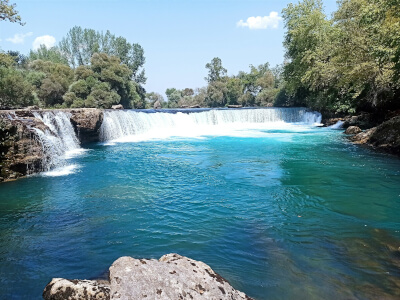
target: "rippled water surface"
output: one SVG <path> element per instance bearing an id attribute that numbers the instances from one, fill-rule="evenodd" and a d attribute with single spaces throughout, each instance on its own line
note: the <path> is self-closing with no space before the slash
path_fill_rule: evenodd
<path id="1" fill-rule="evenodd" d="M 93 144 L 82 156 L 71 158 L 68 172 L 36 176 L 0 185 L 0 299 L 40 299 L 43 288 L 53 277 L 76 278 L 100 278 L 114 260 L 125 255 L 141 258 L 158 258 L 164 254 L 174 252 L 205 262 L 237 288 L 258 299 L 400 299 L 400 159 L 350 145 L 340 132 L 328 129 L 293 127 L 284 130 L 270 129 L 249 131 L 235 136 L 215 136 L 118 143 L 111 145 Z"/>

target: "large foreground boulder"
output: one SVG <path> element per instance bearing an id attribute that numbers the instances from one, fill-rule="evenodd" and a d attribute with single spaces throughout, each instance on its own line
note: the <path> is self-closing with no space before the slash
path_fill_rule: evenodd
<path id="1" fill-rule="evenodd" d="M 43 293 L 43 298 L 47 300 L 64 299 L 118 299 L 123 300 L 146 299 L 226 299 L 234 300 L 237 299 L 251 299 L 242 292 L 235 289 L 223 278 L 212 270 L 207 264 L 176 254 L 168 254 L 163 256 L 159 260 L 151 259 L 135 259 L 131 257 L 121 257 L 113 263 L 109 270 L 109 276 L 110 280 L 108 283 L 83 280 L 69 280 L 57 278 L 53 279 L 46 287 Z"/>

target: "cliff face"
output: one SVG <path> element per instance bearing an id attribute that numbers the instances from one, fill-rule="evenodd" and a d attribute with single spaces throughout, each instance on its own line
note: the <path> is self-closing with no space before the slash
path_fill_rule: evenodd
<path id="1" fill-rule="evenodd" d="M 2 113 L 0 116 L 0 181 L 18 178 L 22 176 L 40 171 L 43 169 L 42 162 L 44 153 L 41 145 L 35 134 L 34 128 L 38 128 L 44 131 L 46 126 L 39 120 L 28 117 L 18 117 L 14 114 L 8 114 Z"/>
<path id="2" fill-rule="evenodd" d="M 41 142 L 37 135 L 37 130 L 44 132 L 50 132 L 49 128 L 39 119 L 35 117 L 34 112 L 41 114 L 46 113 L 46 110 L 30 111 L 32 110 L 16 110 L 14 111 L 0 111 L 0 181 L 13 180 L 31 174 L 39 172 L 44 170 L 45 154 Z M 74 127 L 76 135 L 82 144 L 86 143 L 99 141 L 100 128 L 103 118 L 103 112 L 98 109 L 73 109 L 71 110 L 60 110 L 71 114 L 71 123 Z"/>

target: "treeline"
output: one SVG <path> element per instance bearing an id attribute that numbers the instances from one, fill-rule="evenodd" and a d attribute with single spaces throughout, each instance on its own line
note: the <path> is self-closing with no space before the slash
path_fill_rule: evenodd
<path id="1" fill-rule="evenodd" d="M 239 71 L 238 75 L 231 76 L 227 76 L 227 70 L 222 66 L 222 62 L 220 58 L 216 57 L 210 63 L 206 64 L 208 75 L 205 79 L 208 84 L 204 87 L 195 89 L 187 88 L 181 90 L 174 88 L 167 89 L 165 93 L 168 101 L 163 103 L 163 107 L 175 108 L 176 107 L 222 107 L 230 105 L 255 106 L 272 106 L 278 102 L 285 102 L 285 95 L 281 93 L 283 83 L 282 76 L 282 67 L 278 66 L 274 68 L 270 68 L 268 63 L 257 66 L 250 65 L 250 72 Z M 151 93 L 147 95 L 147 102 L 151 104 L 157 101 L 163 102 L 162 95 Z"/>
<path id="2" fill-rule="evenodd" d="M 286 62 L 284 68 L 284 92 L 290 96 L 288 105 L 304 105 L 325 112 L 353 113 L 360 110 L 381 111 L 400 108 L 400 0 L 339 0 L 337 10 L 330 19 L 324 14 L 322 0 L 304 0 L 297 4 L 289 4 L 287 8 L 283 10 L 283 18 L 287 29 L 284 42 L 286 49 Z"/>
<path id="3" fill-rule="evenodd" d="M 143 48 L 138 44 L 128 42 L 125 38 L 115 36 L 108 31 L 104 33 L 76 26 L 70 30 L 66 37 L 62 39 L 58 46 L 49 49 L 42 45 L 39 49 L 30 52 L 28 56 L 12 51 L 0 52 L 0 108 L 18 108 L 33 105 L 50 108 L 85 107 L 109 108 L 113 105 L 121 104 L 126 108 L 145 108 L 145 91 L 142 85 L 147 81 L 143 67 L 145 60 Z"/>

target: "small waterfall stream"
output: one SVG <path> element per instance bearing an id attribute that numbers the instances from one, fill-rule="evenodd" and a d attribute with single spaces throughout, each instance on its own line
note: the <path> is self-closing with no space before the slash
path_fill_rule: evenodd
<path id="1" fill-rule="evenodd" d="M 34 129 L 43 148 L 44 156 L 44 162 L 43 164 L 45 172 L 55 168 L 65 166 L 67 165 L 66 159 L 82 151 L 80 144 L 70 120 L 71 114 L 67 112 L 58 111 L 56 112 L 42 112 L 44 113 L 33 112 L 35 118 L 39 119 L 50 129 L 43 131 L 37 128 Z"/>

